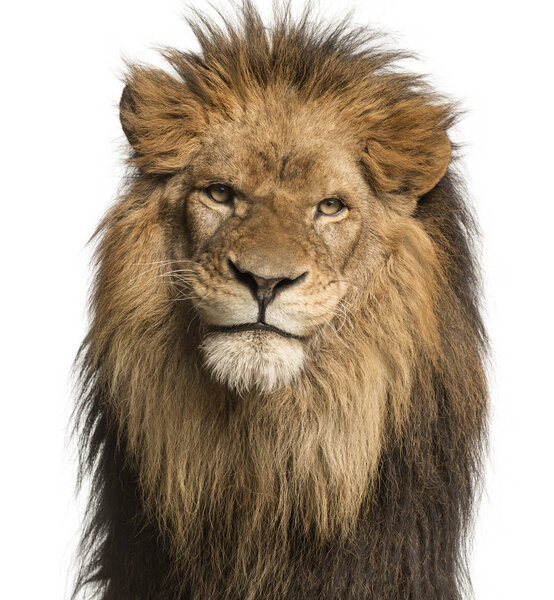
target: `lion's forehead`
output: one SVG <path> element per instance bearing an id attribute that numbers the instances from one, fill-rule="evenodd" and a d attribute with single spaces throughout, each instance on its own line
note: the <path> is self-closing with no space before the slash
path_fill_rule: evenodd
<path id="1" fill-rule="evenodd" d="M 316 187 L 332 189 L 351 184 L 352 180 L 361 182 L 363 178 L 356 161 L 356 145 L 346 129 L 336 126 L 334 113 L 320 108 L 308 112 L 305 107 L 298 111 L 281 109 L 265 105 L 261 108 L 254 106 L 235 118 L 226 120 L 208 129 L 204 136 L 197 172 L 205 176 L 224 176 L 231 182 L 262 193 L 268 190 L 274 190 L 276 186 L 297 196 Z"/>

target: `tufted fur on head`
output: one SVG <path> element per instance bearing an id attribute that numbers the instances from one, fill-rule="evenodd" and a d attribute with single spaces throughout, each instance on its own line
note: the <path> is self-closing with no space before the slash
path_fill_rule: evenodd
<path id="1" fill-rule="evenodd" d="M 404 55 L 381 49 L 372 33 L 344 23 L 329 28 L 317 23 L 309 11 L 296 21 L 282 8 L 268 29 L 250 2 L 244 2 L 237 21 L 225 20 L 221 28 L 201 14 L 190 22 L 200 44 L 200 52 L 165 51 L 174 74 L 143 66 L 130 67 L 120 105 L 122 126 L 132 148 L 129 184 L 97 229 L 96 276 L 91 301 L 91 326 L 78 357 L 81 393 L 77 416 L 83 475 L 92 474 L 92 489 L 77 592 L 89 590 L 105 600 L 232 600 L 283 599 L 460 600 L 465 581 L 464 552 L 484 434 L 487 395 L 482 363 L 486 342 L 478 305 L 478 281 L 472 246 L 475 228 L 453 168 L 448 133 L 456 112 L 417 76 L 402 72 L 396 64 Z M 255 303 L 261 280 L 280 288 L 266 308 Z M 214 202 L 209 186 L 223 184 L 233 192 L 232 202 Z M 316 207 L 328 196 L 343 205 L 336 214 L 324 215 Z"/>

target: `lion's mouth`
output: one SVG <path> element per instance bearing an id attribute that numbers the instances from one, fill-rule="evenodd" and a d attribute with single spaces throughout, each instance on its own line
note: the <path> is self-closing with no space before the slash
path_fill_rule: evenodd
<path id="1" fill-rule="evenodd" d="M 213 327 L 212 330 L 217 332 L 232 333 L 250 331 L 265 331 L 272 332 L 287 338 L 300 340 L 304 339 L 303 337 L 290 333 L 268 324 L 261 322 L 257 322 L 253 323 L 247 323 L 229 326 L 221 326 Z"/>

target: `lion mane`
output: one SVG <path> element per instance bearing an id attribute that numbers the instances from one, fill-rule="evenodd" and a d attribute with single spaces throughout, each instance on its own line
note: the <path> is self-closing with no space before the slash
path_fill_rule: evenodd
<path id="1" fill-rule="evenodd" d="M 456 109 L 415 76 L 397 67 L 404 54 L 382 49 L 375 34 L 343 23 L 327 28 L 307 13 L 295 20 L 283 9 L 268 29 L 251 3 L 245 1 L 237 19 L 219 26 L 200 14 L 190 21 L 200 45 L 200 52 L 164 51 L 174 73 L 144 66 L 130 67 L 120 105 L 122 126 L 132 148 L 129 177 L 124 190 L 98 227 L 95 278 L 91 298 L 91 325 L 78 357 L 80 396 L 76 411 L 78 439 L 82 454 L 81 478 L 91 477 L 91 493 L 80 557 L 81 567 L 75 593 L 89 592 L 104 600 L 267 600 L 276 599 L 459 600 L 469 583 L 464 560 L 485 435 L 487 391 L 483 365 L 487 342 L 479 311 L 479 279 L 474 256 L 475 225 L 454 167 L 447 132 L 456 119 Z M 220 266 L 184 204 L 200 165 L 228 164 L 243 151 L 254 174 L 271 167 L 272 156 L 252 153 L 249 145 L 266 133 L 272 145 L 310 122 L 310 134 L 297 136 L 308 152 L 322 135 L 331 141 L 317 155 L 331 157 L 345 147 L 372 213 L 343 262 L 358 265 L 344 288 L 330 274 L 320 288 L 333 295 L 332 318 L 317 323 L 308 339 L 275 336 L 265 350 L 282 361 L 251 365 L 262 352 L 253 344 L 237 356 L 208 332 L 204 310 L 218 290 L 213 278 L 232 267 L 237 278 L 246 277 L 237 267 Z M 292 158 L 279 164 L 298 182 L 317 182 L 317 164 Z M 231 159 L 210 142 L 224 138 L 231 126 L 235 140 Z M 203 296 L 197 291 L 201 265 L 213 289 Z M 267 213 L 273 232 L 284 223 Z M 315 295 L 305 310 L 322 310 Z M 256 373 L 265 372 L 264 384 L 256 385 Z M 329 237 L 335 246 L 348 236 Z"/>

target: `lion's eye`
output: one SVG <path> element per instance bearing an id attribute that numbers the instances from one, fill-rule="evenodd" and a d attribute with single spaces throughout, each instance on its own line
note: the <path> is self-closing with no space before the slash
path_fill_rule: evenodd
<path id="1" fill-rule="evenodd" d="M 205 194 L 212 200 L 218 203 L 223 204 L 229 204 L 233 201 L 235 197 L 235 193 L 233 189 L 228 186 L 221 184 L 213 184 L 204 189 Z"/>
<path id="2" fill-rule="evenodd" d="M 321 201 L 318 205 L 318 212 L 324 215 L 331 216 L 336 215 L 342 211 L 346 206 L 337 198 L 328 198 Z"/>

